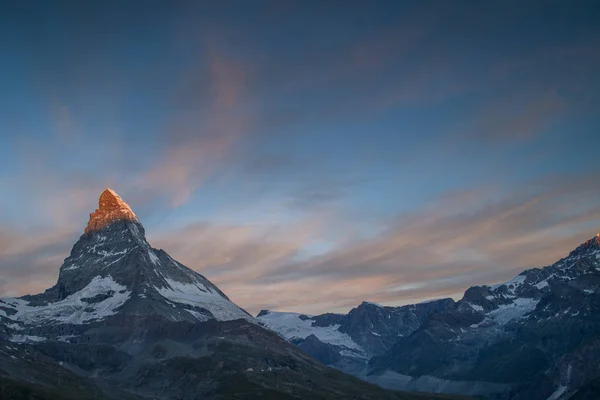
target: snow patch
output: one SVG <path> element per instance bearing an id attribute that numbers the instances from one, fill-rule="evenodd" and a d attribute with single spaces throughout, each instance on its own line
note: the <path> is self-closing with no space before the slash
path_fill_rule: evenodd
<path id="1" fill-rule="evenodd" d="M 482 306 L 476 305 L 469 303 L 470 306 L 475 310 L 481 312 L 485 311 L 484 310 Z"/>
<path id="2" fill-rule="evenodd" d="M 491 291 L 495 291 L 500 287 L 503 285 L 507 286 L 510 292 L 514 294 L 514 290 L 525 282 L 527 276 L 523 275 L 519 275 L 507 282 L 494 285 L 491 286 Z"/>
<path id="3" fill-rule="evenodd" d="M 539 300 L 531 298 L 516 298 L 513 303 L 500 305 L 499 308 L 488 313 L 488 317 L 498 324 L 503 325 L 514 319 L 519 319 L 536 308 Z"/>
<path id="4" fill-rule="evenodd" d="M 14 335 L 8 339 L 11 340 L 9 341 L 16 343 L 39 342 L 41 342 L 47 340 L 47 338 L 38 336 L 28 335 Z"/>
<path id="5" fill-rule="evenodd" d="M 146 241 L 137 224 L 133 223 L 134 224 L 128 224 L 128 226 L 134 237 L 139 244 L 149 247 L 149 246 Z"/>
<path id="6" fill-rule="evenodd" d="M 6 324 L 6 328 L 7 327 L 14 330 L 19 330 L 23 328 L 19 325 L 14 323 L 9 323 L 11 324 Z"/>
<path id="7" fill-rule="evenodd" d="M 103 257 L 109 257 L 126 254 L 128 253 L 129 249 L 126 249 L 119 252 L 111 252 L 103 250 L 96 252 L 96 254 L 100 255 Z"/>
<path id="8" fill-rule="evenodd" d="M 535 285 L 534 286 L 539 289 L 541 290 L 542 289 L 545 287 L 549 286 L 547 280 L 543 280 Z"/>
<path id="9" fill-rule="evenodd" d="M 563 395 L 567 388 L 567 386 L 561 385 L 556 389 L 556 391 L 551 394 L 552 395 L 548 397 L 547 400 L 557 400 Z"/>
<path id="10" fill-rule="evenodd" d="M 150 261 L 155 265 L 160 266 L 160 261 L 159 259 L 154 252 L 150 249 L 148 251 L 148 256 Z"/>
<path id="11" fill-rule="evenodd" d="M 338 324 L 325 327 L 312 325 L 313 319 L 300 319 L 301 314 L 288 312 L 276 312 L 270 311 L 269 313 L 258 318 L 266 326 L 289 340 L 296 339 L 304 339 L 312 334 L 316 336 L 322 342 L 351 349 L 357 350 L 362 354 L 364 351 L 361 346 L 352 340 L 349 335 L 341 332 L 337 329 L 341 326 Z"/>
<path id="12" fill-rule="evenodd" d="M 253 318 L 235 304 L 223 297 L 217 291 L 213 291 L 208 287 L 200 282 L 192 283 L 185 283 L 173 280 L 169 278 L 165 278 L 169 287 L 155 288 L 159 294 L 172 302 L 194 306 L 208 310 L 213 315 L 215 319 L 222 321 L 233 320 L 242 318 L 252 322 L 256 322 Z M 203 321 L 209 319 L 208 316 L 197 311 L 185 309 L 186 311 L 193 315 L 198 319 Z"/>
<path id="13" fill-rule="evenodd" d="M 95 276 L 86 287 L 62 300 L 42 306 L 30 306 L 28 301 L 20 299 L 5 299 L 6 303 L 12 306 L 18 312 L 8 318 L 29 325 L 38 325 L 52 321 L 63 323 L 82 324 L 95 320 L 103 319 L 116 313 L 116 309 L 120 307 L 128 300 L 131 293 L 126 287 L 115 282 L 110 275 L 106 277 Z M 89 303 L 83 300 L 100 295 L 107 295 L 112 293 L 112 295 L 97 303 Z"/>
<path id="14" fill-rule="evenodd" d="M 64 335 L 62 336 L 58 336 L 56 339 L 56 340 L 64 342 L 70 342 L 69 339 L 77 337 L 76 335 Z"/>
<path id="15" fill-rule="evenodd" d="M 116 259 L 105 265 L 105 267 L 108 267 L 114 264 L 120 262 L 125 256 L 126 258 L 126 255 L 122 255 L 124 256 L 119 257 Z"/>

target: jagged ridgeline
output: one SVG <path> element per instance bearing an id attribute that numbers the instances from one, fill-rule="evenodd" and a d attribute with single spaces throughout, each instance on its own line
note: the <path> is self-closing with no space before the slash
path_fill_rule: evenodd
<path id="1" fill-rule="evenodd" d="M 0 299 L 0 398 L 15 399 L 356 399 L 425 399 L 431 396 L 385 390 L 325 366 L 274 332 L 264 327 L 254 318 L 234 303 L 208 279 L 178 262 L 162 250 L 152 248 L 145 238 L 145 230 L 135 213 L 114 190 L 106 189 L 100 197 L 98 209 L 92 214 L 85 230 L 62 265 L 56 285 L 40 294 Z"/>

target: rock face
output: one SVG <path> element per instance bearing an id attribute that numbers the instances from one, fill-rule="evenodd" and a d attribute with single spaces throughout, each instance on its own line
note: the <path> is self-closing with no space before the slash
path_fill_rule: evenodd
<path id="1" fill-rule="evenodd" d="M 408 336 L 417 329 L 431 314 L 451 309 L 454 305 L 454 300 L 448 298 L 422 303 L 398 307 L 386 307 L 373 303 L 365 302 L 350 311 L 341 324 L 340 331 L 348 333 L 353 340 L 360 344 L 371 355 L 380 354 L 392 347 L 399 338 Z"/>
<path id="2" fill-rule="evenodd" d="M 206 278 L 176 261 L 165 252 L 151 247 L 145 237 L 144 228 L 129 206 L 113 190 L 107 189 L 100 197 L 99 208 L 91 214 L 88 226 L 61 267 L 56 285 L 37 295 L 0 299 L 0 397 L 48 399 L 213 399 L 220 398 L 337 399 L 351 393 L 364 393 L 363 399 L 403 399 L 405 394 L 384 390 L 324 366 L 275 333 L 260 326 L 253 317 L 229 300 L 227 296 Z"/>
<path id="3" fill-rule="evenodd" d="M 569 397 L 600 375 L 600 366 L 595 360 L 598 355 L 598 339 L 600 332 L 600 237 L 594 237 L 551 266 L 527 270 L 510 281 L 500 285 L 473 287 L 467 290 L 463 298 L 450 310 L 432 315 L 421 327 L 408 337 L 402 338 L 387 352 L 370 360 L 373 381 L 386 370 L 412 377 L 427 376 L 454 382 L 465 381 L 486 382 L 505 385 L 494 395 L 499 398 L 524 399 L 561 399 Z M 390 385 L 390 387 L 410 388 L 406 384 Z"/>
<path id="4" fill-rule="evenodd" d="M 526 270 L 508 282 L 499 285 L 470 287 L 458 303 L 448 299 L 402 307 L 385 307 L 365 302 L 345 315 L 338 315 L 333 319 L 321 316 L 309 317 L 298 314 L 263 311 L 257 319 L 329 365 L 389 388 L 484 396 L 489 399 L 536 400 L 578 398 L 592 398 L 600 392 L 600 339 L 600 234 L 579 246 L 566 257 L 547 267 Z M 339 360 L 322 346 L 326 345 L 340 354 Z"/>

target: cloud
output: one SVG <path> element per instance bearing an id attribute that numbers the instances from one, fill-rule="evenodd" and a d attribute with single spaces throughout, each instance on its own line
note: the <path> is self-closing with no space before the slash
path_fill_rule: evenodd
<path id="1" fill-rule="evenodd" d="M 77 133 L 76 125 L 73 118 L 73 114 L 71 109 L 68 105 L 60 103 L 58 100 L 52 101 L 51 111 L 52 109 L 52 117 L 55 127 L 55 129 L 61 139 L 68 139 Z"/>
<path id="2" fill-rule="evenodd" d="M 566 104 L 552 91 L 544 91 L 539 93 L 532 99 L 530 94 L 514 93 L 492 101 L 476 112 L 473 125 L 466 130 L 479 139 L 530 139 L 544 133 L 550 127 L 554 124 L 564 111 Z"/>
<path id="3" fill-rule="evenodd" d="M 173 206 L 179 206 L 187 202 L 193 194 L 206 180 L 210 178 L 231 153 L 232 148 L 248 129 L 249 119 L 241 104 L 246 81 L 246 72 L 242 63 L 228 57 L 211 41 L 206 42 L 203 63 L 186 75 L 174 99 L 181 105 L 175 112 L 161 142 L 164 146 L 161 156 L 154 165 L 137 179 L 136 186 L 154 193 L 168 193 Z M 208 83 L 203 87 L 198 83 Z"/>
<path id="4" fill-rule="evenodd" d="M 460 207 L 446 199 L 435 203 L 420 212 L 402 216 L 388 229 L 387 233 L 369 242 L 363 242 L 303 265 L 296 265 L 265 277 L 265 281 L 281 279 L 295 279 L 301 276 L 319 276 L 323 279 L 336 279 L 341 277 L 383 274 L 402 279 L 402 276 L 422 279 L 456 275 L 471 272 L 472 268 L 498 268 L 531 267 L 535 262 L 550 262 L 566 249 L 546 245 L 551 242 L 555 244 L 565 239 L 575 228 L 600 218 L 600 206 L 595 199 L 600 192 L 600 188 L 590 184 L 594 177 L 579 177 L 575 182 L 564 182 L 540 189 L 536 192 L 528 192 L 526 187 L 499 198 L 483 197 L 479 199 L 480 205 L 472 209 Z M 538 249 L 541 245 L 549 253 L 540 261 Z"/>
<path id="5" fill-rule="evenodd" d="M 205 274 L 241 305 L 254 312 L 264 308 L 284 309 L 306 312 L 345 311 L 365 300 L 394 304 L 404 304 L 425 299 L 448 296 L 459 297 L 470 285 L 489 284 L 509 279 L 524 269 L 549 264 L 564 256 L 577 245 L 593 235 L 600 225 L 600 187 L 594 184 L 600 177 L 597 173 L 575 177 L 555 176 L 528 182 L 521 187 L 509 190 L 491 185 L 464 191 L 450 192 L 418 211 L 398 216 L 395 221 L 387 221 L 384 233 L 371 240 L 339 240 L 332 250 L 312 257 L 299 257 L 304 249 L 330 237 L 324 232 L 336 224 L 336 219 L 323 223 L 293 225 L 287 224 L 285 229 L 276 225 L 256 226 L 221 226 L 195 225 L 153 240 L 189 266 Z"/>
<path id="6" fill-rule="evenodd" d="M 288 199 L 286 203 L 289 208 L 297 210 L 303 210 L 313 212 L 318 209 L 325 207 L 335 207 L 340 201 L 349 196 L 352 191 L 362 182 L 358 179 L 347 179 L 336 177 L 327 179 L 323 177 L 321 179 L 299 185 L 299 187 L 291 190 L 288 195 Z"/>
<path id="7" fill-rule="evenodd" d="M 22 140 L 13 170 L 3 171 L 2 182 L 6 189 L 0 213 L 5 231 L 0 239 L 0 263 L 6 291 L 23 293 L 41 289 L 54 278 L 63 254 L 80 232 L 101 191 L 110 185 L 134 205 L 139 216 L 165 214 L 164 200 L 174 207 L 188 203 L 208 182 L 231 179 L 236 196 L 213 194 L 218 207 L 233 208 L 232 203 L 268 204 L 285 216 L 255 224 L 207 222 L 192 219 L 189 226 L 177 231 L 159 231 L 152 241 L 188 265 L 204 273 L 247 309 L 286 308 L 309 312 L 347 309 L 364 299 L 392 303 L 458 294 L 469 285 L 506 279 L 523 268 L 552 262 L 595 231 L 598 215 L 596 175 L 560 176 L 509 187 L 486 184 L 446 194 L 433 202 L 380 222 L 380 235 L 366 240 L 354 232 L 381 214 L 374 208 L 346 214 L 345 201 L 385 198 L 391 203 L 397 199 L 341 177 L 389 174 L 395 184 L 408 174 L 406 190 L 418 192 L 425 186 L 447 187 L 445 179 L 464 166 L 473 169 L 473 158 L 485 158 L 498 143 L 525 146 L 565 118 L 597 111 L 598 37 L 589 36 L 584 26 L 565 33 L 557 43 L 543 31 L 553 23 L 542 24 L 537 37 L 528 37 L 530 17 L 538 14 L 526 7 L 477 7 L 467 10 L 446 5 L 434 13 L 423 5 L 397 15 L 379 15 L 369 6 L 356 5 L 340 11 L 328 5 L 316 11 L 299 3 L 264 16 L 260 13 L 226 21 L 261 21 L 265 33 L 234 24 L 198 23 L 201 6 L 162 7 L 172 23 L 162 26 L 166 14 L 145 9 L 140 27 L 122 26 L 109 37 L 99 34 L 112 13 L 92 14 L 82 20 L 73 9 L 67 17 L 71 30 L 82 25 L 83 35 L 70 35 L 66 42 L 51 36 L 33 47 L 33 86 L 48 95 L 47 122 L 23 113 L 40 135 Z M 124 58 L 150 33 L 166 39 L 175 25 L 174 49 L 160 46 L 147 48 L 154 63 L 146 65 L 145 57 Z M 484 160 L 483 168 L 498 167 L 516 179 L 526 179 L 549 165 L 523 170 L 523 163 L 532 166 L 531 160 L 521 156 L 514 162 Z M 508 36 L 500 15 L 515 22 L 514 36 Z M 564 130 L 571 143 L 581 143 L 579 131 Z M 243 219 L 259 219 L 248 205 Z M 115 133 L 103 125 L 105 120 L 116 121 Z M 55 137 L 45 136 L 45 126 L 54 127 Z M 410 174 L 393 172 L 400 162 Z M 570 166 L 573 154 L 558 154 Z M 123 36 L 133 34 L 137 40 L 122 41 Z M 134 6 L 122 15 L 140 13 Z M 550 23 L 560 14 L 550 12 Z"/>
<path id="8" fill-rule="evenodd" d="M 15 230 L 8 230 L 0 231 L 0 268 L 2 279 L 0 279 L 0 297 L 38 293 L 54 285 L 58 276 L 58 271 L 63 261 L 68 255 L 77 234 L 70 229 L 58 229 L 56 230 L 47 230 L 35 233 L 26 233 Z"/>
<path id="9" fill-rule="evenodd" d="M 205 272 L 216 279 L 237 281 L 257 278 L 265 271 L 283 264 L 297 256 L 304 246 L 319 239 L 327 221 L 327 217 L 321 216 L 283 225 L 266 221 L 261 224 L 243 225 L 222 225 L 202 223 L 196 223 L 179 230 L 150 236 L 152 244 L 164 249 L 191 267 Z"/>

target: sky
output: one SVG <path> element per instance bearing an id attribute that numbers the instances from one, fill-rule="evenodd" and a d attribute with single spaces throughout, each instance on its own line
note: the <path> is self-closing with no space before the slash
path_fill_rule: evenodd
<path id="1" fill-rule="evenodd" d="M 442 297 L 460 298 L 467 287 L 506 281 L 525 269 L 551 264 L 600 231 L 600 1 L 286 1 L 18 1 L 0 0 L 0 185 L 0 297 L 40 292 L 55 284 L 61 264 L 82 232 L 102 190 L 110 186 L 132 207 L 145 226 L 149 242 L 214 282 L 236 303 L 253 313 L 266 309 L 311 313 L 346 312 L 366 300 L 396 306 Z"/>

